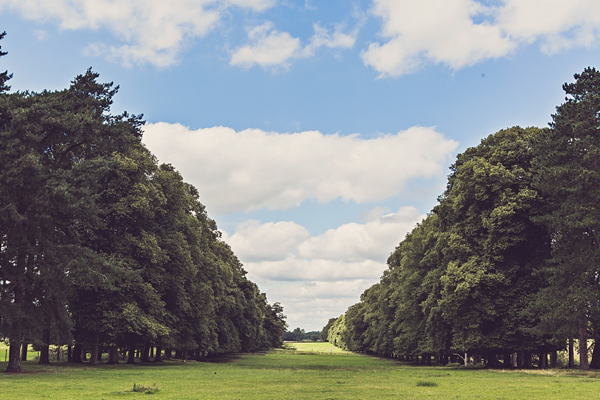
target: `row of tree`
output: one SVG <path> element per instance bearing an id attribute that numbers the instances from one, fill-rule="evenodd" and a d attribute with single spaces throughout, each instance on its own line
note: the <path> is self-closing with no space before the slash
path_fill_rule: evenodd
<path id="1" fill-rule="evenodd" d="M 513 127 L 500 131 L 459 155 L 452 166 L 445 192 L 432 212 L 406 236 L 388 259 L 388 267 L 380 281 L 362 293 L 360 301 L 323 329 L 331 342 L 351 350 L 422 359 L 429 363 L 434 356 L 440 364 L 461 356 L 456 361 L 472 360 L 492 365 L 531 367 L 532 359 L 541 367 L 555 364 L 557 350 L 568 348 L 572 365 L 573 338 L 578 338 L 581 368 L 588 368 L 588 338 L 595 340 L 592 367 L 600 367 L 600 205 L 600 72 L 589 67 L 563 87 L 567 95 L 564 103 L 557 108 L 548 129 Z"/>
<path id="2" fill-rule="evenodd" d="M 117 362 L 118 349 L 129 349 L 129 363 L 139 351 L 143 360 L 148 360 L 152 348 L 156 360 L 177 350 L 182 357 L 231 352 L 248 352 L 279 345 L 286 327 L 282 307 L 277 303 L 270 305 L 254 283 L 247 279 L 243 267 L 228 245 L 221 240 L 215 222 L 208 217 L 195 189 L 170 165 L 160 164 L 141 142 L 142 116 L 110 114 L 110 106 L 118 87 L 98 82 L 98 74 L 90 70 L 75 78 L 68 90 L 8 93 L 9 73 L 0 74 L 0 305 L 1 335 L 10 342 L 9 372 L 21 372 L 20 350 L 33 342 L 41 351 L 40 363 L 49 363 L 49 345 L 73 345 L 70 360 L 81 363 L 88 349 L 91 353 L 90 363 L 96 363 L 102 349 L 110 353 L 109 362 Z"/>
<path id="3" fill-rule="evenodd" d="M 286 331 L 283 335 L 283 341 L 292 341 L 296 342 L 305 341 L 321 341 L 321 331 L 315 331 L 305 332 L 305 330 L 298 327 L 291 331 Z"/>

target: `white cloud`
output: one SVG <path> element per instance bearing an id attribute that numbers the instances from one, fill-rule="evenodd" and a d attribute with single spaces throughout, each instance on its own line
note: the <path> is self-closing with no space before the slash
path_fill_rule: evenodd
<path id="1" fill-rule="evenodd" d="M 382 35 L 390 40 L 383 44 L 373 42 L 362 56 L 365 64 L 374 68 L 383 76 L 397 76 L 412 72 L 425 62 L 442 63 L 456 69 L 484 60 L 505 55 L 514 49 L 514 43 L 510 41 L 498 26 L 483 22 L 478 24 L 473 21 L 474 17 L 486 15 L 490 10 L 474 0 L 422 0 L 417 2 L 409 0 L 374 0 L 372 13 L 383 19 Z"/>
<path id="2" fill-rule="evenodd" d="M 247 8 L 258 12 L 263 11 L 275 5 L 276 0 L 121 0 L 0 0 L 0 8 L 8 8 L 20 12 L 25 18 L 40 22 L 55 22 L 63 30 L 96 29 L 106 29 L 125 44 L 119 46 L 103 44 L 86 49 L 85 54 L 93 54 L 100 51 L 109 58 L 118 60 L 125 65 L 141 63 L 150 63 L 164 68 L 177 62 L 178 55 L 187 41 L 196 37 L 202 37 L 215 28 L 225 10 L 233 6 Z"/>
<path id="3" fill-rule="evenodd" d="M 298 242 L 303 240 L 310 235 L 307 229 L 293 222 L 283 222 L 260 224 L 260 221 L 250 220 L 236 226 L 236 232 L 231 236 L 224 236 L 224 240 L 231 246 L 238 257 L 246 262 L 251 262 L 257 260 L 277 260 L 294 252 Z"/>
<path id="4" fill-rule="evenodd" d="M 342 32 L 344 26 L 340 24 L 335 26 L 333 34 L 327 31 L 327 30 L 318 24 L 314 24 L 313 27 L 315 32 L 313 36 L 310 38 L 309 43 L 302 51 L 302 56 L 307 57 L 313 56 L 317 50 L 323 47 L 332 48 L 343 48 L 347 49 L 353 47 L 356 41 L 357 29 L 350 34 Z"/>
<path id="5" fill-rule="evenodd" d="M 413 207 L 404 207 L 396 213 L 383 214 L 363 224 L 351 223 L 343 225 L 335 229 L 331 229 L 322 235 L 308 239 L 299 245 L 298 249 L 300 257 L 312 259 L 343 260 L 350 262 L 367 259 L 382 263 L 386 261 L 390 253 L 411 229 L 426 216 Z"/>
<path id="6" fill-rule="evenodd" d="M 529 43 L 539 40 L 543 53 L 552 54 L 575 47 L 589 47 L 597 43 L 600 36 L 600 2 L 593 0 L 506 0 L 505 4 L 499 11 L 497 20 L 499 25 L 514 38 Z"/>
<path id="7" fill-rule="evenodd" d="M 244 264 L 249 273 L 260 278 L 275 281 L 334 281 L 360 279 L 374 280 L 379 278 L 385 266 L 387 258 L 397 245 L 425 216 L 413 207 L 403 207 L 395 213 L 381 213 L 381 208 L 377 207 L 370 212 L 372 218 L 364 223 L 349 223 L 330 230 L 321 235 L 310 237 L 307 229 L 293 222 L 270 222 L 261 224 L 253 219 L 238 225 L 233 235 L 224 234 L 223 238 Z"/>
<path id="8" fill-rule="evenodd" d="M 521 45 L 539 41 L 542 51 L 549 54 L 580 46 L 589 47 L 598 42 L 600 34 L 600 3 L 596 0 L 505 0 L 488 5 L 475 0 L 422 0 L 417 2 L 409 0 L 374 0 L 371 13 L 383 20 L 381 33 L 385 43 L 373 42 L 362 54 L 363 62 L 379 72 L 379 77 L 398 76 L 413 72 L 425 63 L 444 64 L 455 70 L 494 58 L 507 56 Z"/>
<path id="9" fill-rule="evenodd" d="M 305 329 L 320 329 L 328 319 L 344 312 L 348 305 L 357 301 L 363 291 L 378 281 L 386 268 L 385 259 L 423 217 L 414 207 L 404 207 L 395 213 L 387 213 L 379 206 L 364 214 L 369 217 L 363 224 L 349 223 L 318 236 L 309 237 L 307 229 L 293 222 L 261 223 L 251 220 L 237 226 L 234 234 L 229 236 L 225 233 L 223 238 L 242 261 L 250 279 L 258 283 L 261 288 L 269 287 L 269 300 L 282 302 L 290 321 L 303 321 Z"/>
<path id="10" fill-rule="evenodd" d="M 38 41 L 42 41 L 47 39 L 48 38 L 48 34 L 47 31 L 41 30 L 37 30 L 37 29 L 32 31 L 34 36 Z"/>
<path id="11" fill-rule="evenodd" d="M 237 132 L 228 127 L 214 127 L 193 131 L 179 124 L 158 123 L 145 125 L 144 142 L 160 161 L 174 164 L 187 180 L 199 189 L 202 201 L 210 212 L 250 211 L 265 208 L 273 210 L 297 207 L 305 200 L 316 200 L 324 204 L 336 199 L 361 203 L 378 201 L 400 196 L 406 184 L 416 179 L 441 177 L 457 145 L 454 140 L 447 139 L 433 128 L 414 127 L 396 134 L 364 139 L 357 135 L 326 135 L 313 131 L 290 134 L 272 133 L 254 129 Z"/>
<path id="12" fill-rule="evenodd" d="M 385 263 L 369 260 L 364 260 L 353 262 L 347 262 L 340 260 L 314 259 L 303 259 L 293 255 L 289 255 L 286 259 L 275 261 L 245 262 L 243 258 L 240 258 L 250 276 L 261 280 L 276 281 L 280 282 L 305 281 L 333 282 L 360 279 L 366 279 L 372 282 L 378 280 L 385 268 Z"/>
<path id="13" fill-rule="evenodd" d="M 349 34 L 342 32 L 343 25 L 336 25 L 332 34 L 317 23 L 313 27 L 315 32 L 305 47 L 301 46 L 300 39 L 292 37 L 289 33 L 276 30 L 272 22 L 267 22 L 261 25 L 248 29 L 248 37 L 251 43 L 236 49 L 232 54 L 230 64 L 249 68 L 256 64 L 263 67 L 279 67 L 288 68 L 292 59 L 304 58 L 314 56 L 317 50 L 323 47 L 332 48 L 352 48 L 355 42 L 357 31 Z"/>
<path id="14" fill-rule="evenodd" d="M 241 47 L 235 50 L 231 57 L 230 64 L 239 66 L 250 67 L 255 64 L 265 67 L 272 66 L 276 66 L 289 67 L 288 61 L 300 51 L 300 39 L 291 37 L 290 33 L 273 30 L 273 24 L 268 22 L 264 24 L 248 30 L 248 36 L 252 44 Z"/>

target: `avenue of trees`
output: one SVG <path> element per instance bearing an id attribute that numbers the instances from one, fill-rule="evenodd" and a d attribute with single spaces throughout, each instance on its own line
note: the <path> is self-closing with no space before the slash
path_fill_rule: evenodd
<path id="1" fill-rule="evenodd" d="M 573 365 L 573 344 L 580 345 L 580 368 L 600 368 L 600 72 L 588 67 L 571 83 L 563 85 L 566 95 L 565 102 L 558 106 L 549 127 L 544 129 L 515 127 L 497 132 L 458 156 L 451 169 L 446 189 L 429 215 L 411 231 L 388 258 L 388 267 L 379 282 L 365 291 L 358 302 L 323 329 L 329 341 L 346 349 L 414 360 L 425 363 L 470 362 L 507 367 L 555 366 L 557 350 L 569 350 L 569 365 Z M 588 362 L 588 341 L 594 344 L 592 360 Z"/>
<path id="2" fill-rule="evenodd" d="M 102 351 L 108 353 L 110 363 L 118 362 L 119 355 L 128 351 L 128 362 L 133 363 L 136 353 L 144 362 L 174 355 L 183 358 L 234 352 L 249 352 L 281 345 L 281 338 L 287 327 L 282 307 L 277 303 L 270 305 L 255 283 L 248 280 L 241 264 L 228 245 L 221 240 L 215 222 L 208 217 L 197 192 L 170 164 L 160 164 L 141 142 L 143 120 L 134 114 L 111 115 L 110 108 L 118 87 L 98 81 L 98 74 L 89 71 L 75 78 L 68 90 L 8 93 L 9 72 L 0 73 L 0 336 L 7 338 L 10 345 L 7 372 L 21 372 L 21 356 L 30 344 L 41 351 L 40 363 L 49 363 L 49 345 L 68 345 L 70 362 L 84 362 L 87 353 L 91 353 L 90 364 L 96 364 Z"/>

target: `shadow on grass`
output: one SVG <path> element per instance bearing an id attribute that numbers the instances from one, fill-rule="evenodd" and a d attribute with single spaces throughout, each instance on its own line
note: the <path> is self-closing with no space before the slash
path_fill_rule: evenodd
<path id="1" fill-rule="evenodd" d="M 138 367 L 180 367 L 184 366 L 204 363 L 215 364 L 222 364 L 235 362 L 243 356 L 235 354 L 229 355 L 224 355 L 205 357 L 200 360 L 165 360 L 158 362 L 137 362 L 134 364 L 128 364 L 123 361 L 116 364 L 109 364 L 105 362 L 100 362 L 95 365 L 90 365 L 89 362 L 79 363 L 71 363 L 63 361 L 53 362 L 49 364 L 40 364 L 36 361 L 26 361 L 22 362 L 23 373 L 5 373 L 8 362 L 0 362 L 0 376 L 9 374 L 14 375 L 30 374 L 49 373 L 55 373 L 70 370 L 105 369 L 110 370 L 121 370 L 132 369 Z"/>

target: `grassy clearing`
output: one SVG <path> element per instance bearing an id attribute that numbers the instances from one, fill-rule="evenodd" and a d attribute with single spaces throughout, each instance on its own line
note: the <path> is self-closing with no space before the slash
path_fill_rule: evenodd
<path id="1" fill-rule="evenodd" d="M 468 370 L 439 367 L 415 367 L 383 359 L 349 353 L 327 353 L 327 343 L 312 349 L 307 343 L 307 351 L 300 351 L 301 345 L 294 351 L 279 350 L 263 354 L 225 357 L 208 362 L 166 362 L 160 365 L 73 366 L 65 363 L 56 363 L 48 367 L 40 367 L 33 361 L 24 362 L 25 374 L 14 375 L 0 374 L 0 392 L 2 398 L 41 399 L 68 398 L 106 399 L 121 398 L 190 399 L 284 399 L 335 399 L 396 398 L 427 399 L 439 398 L 470 399 L 475 397 L 500 399 L 595 398 L 600 390 L 600 373 L 576 371 L 542 371 L 538 373 L 514 371 Z M 133 391 L 134 382 L 137 388 L 150 388 L 145 391 Z M 0 368 L 5 369 L 7 363 L 0 363 Z"/>
<path id="2" fill-rule="evenodd" d="M 284 347 L 286 350 L 290 350 L 297 353 L 327 354 L 351 354 L 351 353 L 334 346 L 327 342 L 285 342 Z"/>

